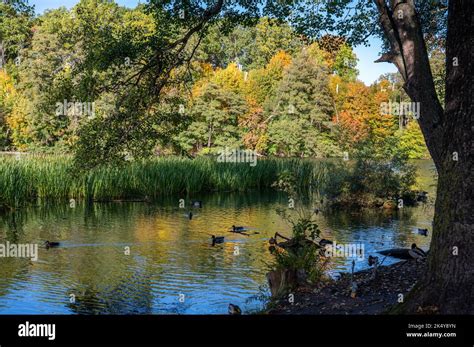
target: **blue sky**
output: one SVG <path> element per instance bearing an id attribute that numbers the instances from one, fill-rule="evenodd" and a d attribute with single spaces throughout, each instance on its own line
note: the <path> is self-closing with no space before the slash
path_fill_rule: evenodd
<path id="1" fill-rule="evenodd" d="M 28 0 L 29 4 L 35 5 L 36 13 L 42 13 L 46 9 L 50 9 L 57 8 L 63 6 L 69 8 L 75 5 L 79 0 Z M 139 0 L 115 0 L 115 2 L 121 5 L 125 6 L 134 7 L 138 4 Z M 143 0 L 140 2 L 145 3 L 145 1 Z"/>
<path id="2" fill-rule="evenodd" d="M 376 38 L 370 38 L 370 47 L 361 46 L 355 47 L 355 52 L 359 60 L 357 67 L 359 71 L 359 79 L 368 85 L 372 84 L 380 75 L 389 72 L 396 72 L 396 68 L 392 64 L 386 63 L 372 63 L 378 58 L 381 45 L 381 41 Z M 79 0 L 29 0 L 29 3 L 35 5 L 36 13 L 42 13 L 45 9 L 52 8 L 56 8 L 63 6 L 70 8 L 76 4 Z M 135 7 L 140 0 L 114 0 L 119 4 L 124 6 Z M 142 0 L 142 4 L 146 1 Z"/>

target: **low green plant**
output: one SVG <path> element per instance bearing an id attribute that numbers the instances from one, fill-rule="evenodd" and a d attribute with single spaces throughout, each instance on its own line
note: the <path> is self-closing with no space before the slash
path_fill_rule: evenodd
<path id="1" fill-rule="evenodd" d="M 284 249 L 275 247 L 271 248 L 272 253 L 275 257 L 275 262 L 272 270 L 289 271 L 294 273 L 297 278 L 297 282 L 304 281 L 314 283 L 321 279 L 328 267 L 328 259 L 321 255 L 321 247 L 315 242 L 320 236 L 320 231 L 316 222 L 315 217 L 319 210 L 317 209 L 310 209 L 302 203 L 302 198 L 300 203 L 296 203 L 292 209 L 278 209 L 277 212 L 282 218 L 290 224 L 292 232 L 291 238 L 286 243 Z M 274 184 L 276 188 L 287 193 L 290 199 L 297 200 L 299 190 L 294 176 L 285 170 Z"/>

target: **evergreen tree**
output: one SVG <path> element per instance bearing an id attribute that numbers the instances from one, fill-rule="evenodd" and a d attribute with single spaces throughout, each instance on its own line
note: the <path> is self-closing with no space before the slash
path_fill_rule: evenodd
<path id="1" fill-rule="evenodd" d="M 322 148 L 318 148 L 317 138 L 323 133 L 329 133 L 332 125 L 331 118 L 333 111 L 333 104 L 329 90 L 327 70 L 311 57 L 307 50 L 303 49 L 286 70 L 271 104 L 267 106 L 267 112 L 271 118 L 271 122 L 269 126 L 269 140 L 272 150 L 276 154 L 285 153 L 292 156 L 310 156 L 315 155 L 320 156 L 324 155 Z M 292 135 L 285 134 L 286 132 Z"/>

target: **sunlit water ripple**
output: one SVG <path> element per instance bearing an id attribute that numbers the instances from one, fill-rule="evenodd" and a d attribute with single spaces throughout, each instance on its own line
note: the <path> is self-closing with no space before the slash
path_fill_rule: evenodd
<path id="1" fill-rule="evenodd" d="M 273 193 L 257 193 L 235 194 L 228 193 L 194 197 L 204 200 L 203 209 L 196 209 L 193 220 L 186 219 L 186 210 L 177 208 L 179 197 L 151 204 L 139 203 L 120 203 L 84 205 L 80 203 L 72 210 L 67 203 L 32 207 L 13 213 L 0 216 L 0 243 L 40 243 L 46 240 L 61 241 L 61 247 L 47 250 L 40 247 L 38 262 L 18 258 L 0 258 L 0 314 L 226 314 L 229 302 L 238 305 L 247 313 L 262 309 L 262 301 L 252 298 L 262 293 L 260 287 L 266 283 L 267 265 L 273 260 L 268 250 L 268 240 L 276 231 L 289 235 L 290 229 L 274 210 L 287 204 L 286 196 Z M 395 247 L 408 247 L 414 242 L 424 249 L 428 248 L 430 237 L 417 235 L 417 227 L 431 229 L 433 210 L 429 205 L 392 212 L 378 210 L 357 212 L 338 211 L 318 216 L 318 223 L 324 237 L 341 242 L 364 244 L 365 258 L 356 262 L 356 270 L 367 267 L 367 256 L 379 250 Z M 247 237 L 227 232 L 232 224 L 250 226 L 256 234 Z M 335 259 L 334 275 L 350 269 L 351 259 Z M 212 234 L 226 237 L 225 244 L 211 245 L 210 238 Z M 386 258 L 384 264 L 394 263 L 394 259 Z"/>

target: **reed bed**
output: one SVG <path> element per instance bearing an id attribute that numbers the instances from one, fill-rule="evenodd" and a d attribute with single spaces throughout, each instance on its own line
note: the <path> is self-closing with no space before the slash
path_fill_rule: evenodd
<path id="1" fill-rule="evenodd" d="M 212 158 L 206 157 L 191 159 L 176 157 L 165 157 L 134 161 L 118 166 L 104 166 L 85 173 L 77 174 L 71 157 L 63 156 L 37 156 L 30 155 L 19 158 L 8 156 L 0 156 L 0 205 L 17 206 L 27 202 L 41 199 L 54 200 L 75 198 L 102 201 L 134 199 L 153 199 L 163 196 L 190 194 L 218 191 L 241 191 L 269 189 L 283 171 L 288 172 L 294 176 L 300 189 L 309 191 L 312 181 L 324 171 L 320 163 L 308 160 L 296 159 L 261 159 L 253 168 L 247 163 L 221 163 Z"/>

